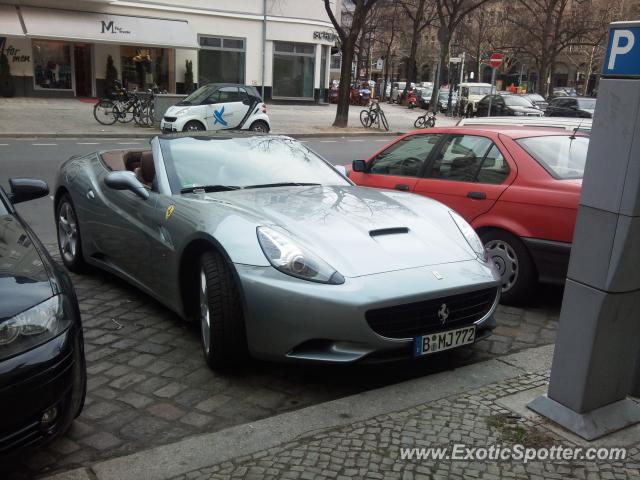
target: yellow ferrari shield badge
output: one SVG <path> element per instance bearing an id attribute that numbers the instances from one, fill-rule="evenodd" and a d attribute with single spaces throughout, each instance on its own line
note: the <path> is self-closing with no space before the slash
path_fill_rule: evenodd
<path id="1" fill-rule="evenodd" d="M 174 212 L 175 208 L 175 206 L 176 205 L 172 204 L 168 206 L 165 213 L 165 220 L 169 220 L 172 216 Z"/>

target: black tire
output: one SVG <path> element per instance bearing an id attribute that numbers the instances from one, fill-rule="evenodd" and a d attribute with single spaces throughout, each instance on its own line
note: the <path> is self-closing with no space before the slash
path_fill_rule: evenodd
<path id="1" fill-rule="evenodd" d="M 384 112 L 380 111 L 379 116 L 385 131 L 389 131 L 389 125 L 388 123 L 385 115 Z"/>
<path id="2" fill-rule="evenodd" d="M 269 127 L 267 123 L 261 120 L 256 120 L 258 121 L 253 122 L 250 127 L 249 130 L 254 132 L 269 133 Z"/>
<path id="3" fill-rule="evenodd" d="M 434 116 L 432 116 L 428 118 L 425 123 L 426 123 L 426 127 L 431 128 L 435 127 L 436 117 Z"/>
<path id="4" fill-rule="evenodd" d="M 60 255 L 63 263 L 70 271 L 77 272 L 85 271 L 86 263 L 83 256 L 80 226 L 73 202 L 68 194 L 65 194 L 60 197 L 55 209 L 56 235 Z M 64 240 L 66 237 L 67 243 Z M 72 237 L 74 241 L 71 242 Z"/>
<path id="5" fill-rule="evenodd" d="M 117 120 L 117 116 L 114 110 L 115 105 L 113 101 L 104 99 L 97 102 L 94 106 L 93 113 L 94 117 L 100 124 L 105 125 L 110 125 L 114 124 Z"/>
<path id="6" fill-rule="evenodd" d="M 233 367 L 243 363 L 248 357 L 248 352 L 245 327 L 239 290 L 229 265 L 219 252 L 213 251 L 208 251 L 201 256 L 198 286 L 200 294 L 200 313 L 199 317 L 201 337 L 205 359 L 211 369 L 223 369 Z"/>
<path id="7" fill-rule="evenodd" d="M 530 298 L 537 283 L 537 271 L 527 248 L 519 238 L 506 231 L 494 229 L 486 231 L 480 235 L 483 243 L 502 278 L 502 292 L 501 303 L 508 305 L 517 305 L 525 303 L 528 298 Z"/>
<path id="8" fill-rule="evenodd" d="M 372 122 L 372 118 L 369 112 L 369 110 L 362 110 L 360 113 L 360 120 L 363 127 L 368 128 L 371 126 Z"/>
<path id="9" fill-rule="evenodd" d="M 184 132 L 191 131 L 204 131 L 205 129 L 204 125 L 201 122 L 193 120 L 186 123 L 183 129 Z"/>
<path id="10" fill-rule="evenodd" d="M 425 127 L 425 115 L 421 115 L 416 119 L 414 123 L 414 127 L 419 129 Z"/>

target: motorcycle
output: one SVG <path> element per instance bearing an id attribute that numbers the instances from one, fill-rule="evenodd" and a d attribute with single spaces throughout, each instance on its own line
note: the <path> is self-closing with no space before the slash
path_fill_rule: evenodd
<path id="1" fill-rule="evenodd" d="M 417 97 L 414 90 L 410 90 L 407 94 L 407 105 L 409 109 L 412 109 L 417 108 Z"/>

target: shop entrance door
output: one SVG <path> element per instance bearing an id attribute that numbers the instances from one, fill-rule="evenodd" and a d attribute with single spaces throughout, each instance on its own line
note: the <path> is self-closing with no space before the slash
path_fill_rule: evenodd
<path id="1" fill-rule="evenodd" d="M 92 76 L 91 53 L 91 45 L 85 44 L 75 44 L 74 49 L 75 88 L 76 96 L 81 97 L 92 97 Z"/>

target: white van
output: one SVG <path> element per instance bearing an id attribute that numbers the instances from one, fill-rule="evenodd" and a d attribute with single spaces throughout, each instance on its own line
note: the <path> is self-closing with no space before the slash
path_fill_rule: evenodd
<path id="1" fill-rule="evenodd" d="M 458 101 L 460 106 L 460 112 L 466 116 L 469 117 L 473 116 L 477 110 L 477 102 L 478 102 L 487 95 L 491 94 L 492 86 L 488 83 L 459 83 Z"/>

